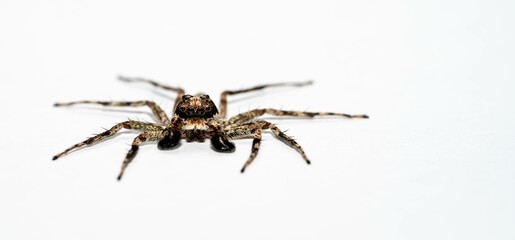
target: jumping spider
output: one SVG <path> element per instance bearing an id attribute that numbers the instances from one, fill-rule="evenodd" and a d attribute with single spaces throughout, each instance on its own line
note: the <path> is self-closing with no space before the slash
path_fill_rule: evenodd
<path id="1" fill-rule="evenodd" d="M 118 178 L 120 180 L 127 166 L 135 156 L 141 142 L 154 141 L 160 150 L 169 150 L 177 146 L 182 137 L 188 142 L 197 141 L 201 142 L 210 138 L 213 150 L 220 152 L 233 152 L 236 146 L 228 139 L 238 139 L 253 136 L 253 142 L 250 156 L 241 170 L 242 174 L 257 155 L 262 135 L 261 130 L 270 129 L 275 136 L 300 152 L 306 163 L 311 164 L 301 146 L 293 139 L 285 134 L 276 126 L 269 122 L 255 119 L 265 114 L 280 116 L 312 117 L 317 116 L 340 116 L 350 118 L 368 118 L 368 115 L 352 115 L 340 113 L 285 111 L 268 108 L 251 110 L 226 119 L 227 96 L 254 91 L 270 87 L 283 86 L 303 86 L 311 84 L 311 81 L 301 82 L 268 84 L 235 91 L 224 91 L 221 95 L 219 110 L 209 96 L 204 94 L 190 95 L 184 95 L 184 89 L 166 86 L 148 79 L 119 77 L 119 80 L 127 82 L 145 82 L 164 89 L 177 92 L 172 119 L 155 103 L 151 101 L 134 101 L 130 102 L 110 101 L 80 101 L 65 103 L 55 103 L 55 107 L 68 106 L 75 104 L 98 104 L 106 106 L 127 106 L 131 107 L 148 106 L 160 123 L 153 123 L 137 121 L 126 121 L 117 124 L 110 129 L 75 145 L 54 156 L 53 161 L 77 148 L 94 143 L 114 135 L 123 128 L 134 130 L 142 132 L 134 140 L 131 147 L 124 160 Z"/>

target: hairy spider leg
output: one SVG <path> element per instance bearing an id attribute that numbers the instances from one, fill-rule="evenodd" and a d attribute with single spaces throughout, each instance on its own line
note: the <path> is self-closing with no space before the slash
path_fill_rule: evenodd
<path id="1" fill-rule="evenodd" d="M 178 94 L 175 101 L 173 110 L 175 111 L 175 106 L 176 108 L 177 104 L 181 99 L 185 92 L 182 88 L 171 87 L 157 82 L 149 79 L 141 78 L 133 78 L 121 76 L 117 76 L 120 81 L 129 82 L 143 82 L 148 83 L 160 88 L 172 91 L 179 93 Z"/>
<path id="2" fill-rule="evenodd" d="M 254 133 L 253 143 L 252 146 L 251 150 L 251 154 L 248 159 L 245 163 L 241 170 L 241 174 L 242 173 L 244 172 L 246 167 L 253 161 L 257 154 L 259 150 L 261 140 L 262 136 L 261 131 L 260 129 L 256 129 Z"/>
<path id="3" fill-rule="evenodd" d="M 288 145 L 297 149 L 300 153 L 307 164 L 311 164 L 310 160 L 307 157 L 302 147 L 292 138 L 282 132 L 278 127 L 273 124 L 267 122 L 265 123 L 268 123 L 270 128 L 276 137 L 277 137 Z"/>
<path id="4" fill-rule="evenodd" d="M 298 150 L 307 164 L 310 164 L 310 161 L 307 157 L 302 147 L 292 138 L 283 133 L 277 126 L 269 122 L 265 121 L 254 121 L 239 125 L 230 125 L 226 128 L 227 130 L 226 135 L 230 138 L 238 138 L 245 137 L 253 133 L 254 133 L 254 139 L 251 154 L 249 158 L 243 167 L 241 171 L 243 173 L 248 165 L 251 163 L 256 156 L 259 149 L 261 137 L 261 132 L 256 133 L 258 130 L 271 129 L 272 133 L 286 144 Z"/>
<path id="5" fill-rule="evenodd" d="M 74 149 L 81 147 L 85 145 L 89 145 L 95 143 L 111 136 L 112 136 L 123 128 L 128 129 L 136 130 L 142 132 L 152 131 L 156 131 L 164 129 L 164 127 L 151 123 L 136 121 L 126 121 L 117 124 L 110 129 L 104 132 L 91 137 L 84 141 L 74 145 L 73 146 L 58 154 L 53 157 L 53 160 L 57 160 L 60 157 Z"/>
<path id="6" fill-rule="evenodd" d="M 226 117 L 227 109 L 227 97 L 228 95 L 232 95 L 254 91 L 259 90 L 270 87 L 287 86 L 297 86 L 297 87 L 309 85 L 313 83 L 312 81 L 308 81 L 304 82 L 289 82 L 281 83 L 269 84 L 261 85 L 245 89 L 239 90 L 235 90 L 231 91 L 231 90 L 224 91 L 221 95 L 219 107 L 219 112 L 221 117 L 224 118 Z"/>
<path id="7" fill-rule="evenodd" d="M 170 121 L 168 117 L 164 111 L 155 103 L 151 101 L 145 101 L 147 100 L 143 101 L 80 101 L 65 103 L 55 103 L 55 105 L 53 106 L 59 107 L 64 106 L 68 106 L 76 104 L 98 104 L 106 106 L 127 106 L 131 107 L 148 106 L 152 111 L 154 115 L 158 120 L 161 123 L 167 125 L 171 122 Z"/>
<path id="8" fill-rule="evenodd" d="M 151 132 L 146 132 L 142 133 L 135 138 L 131 146 L 131 148 L 127 154 L 122 164 L 120 172 L 118 177 L 116 178 L 120 181 L 126 168 L 136 155 L 139 149 L 139 146 L 141 142 L 154 141 L 161 139 L 163 134 L 162 131 L 149 131 Z"/>
<path id="9" fill-rule="evenodd" d="M 350 118 L 370 118 L 366 115 L 353 115 L 341 113 L 323 112 L 313 112 L 291 111 L 287 111 L 268 108 L 266 109 L 257 109 L 242 113 L 234 116 L 229 119 L 229 123 L 239 123 L 251 121 L 257 117 L 262 115 L 267 114 L 278 116 L 290 116 L 303 117 L 326 116 L 340 116 Z"/>

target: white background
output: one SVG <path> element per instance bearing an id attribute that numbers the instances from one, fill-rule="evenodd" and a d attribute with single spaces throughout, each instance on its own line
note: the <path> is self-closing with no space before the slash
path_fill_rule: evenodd
<path id="1" fill-rule="evenodd" d="M 19 1 L 1 0 L 0 6 L 0 99 L 2 103 L 0 149 L 0 239 L 515 239 L 515 115 L 514 111 L 515 5 L 514 1 L 374 1 Z M 191 93 L 206 92 L 217 102 L 222 91 L 273 82 L 315 79 L 315 85 L 302 88 L 277 88 L 229 98 L 229 115 L 259 107 L 272 107 L 291 110 L 331 111 L 371 115 L 369 120 L 329 118 L 302 119 L 266 117 L 298 140 L 314 164 L 306 165 L 298 153 L 266 132 L 258 157 L 243 175 L 238 172 L 249 155 L 252 140 L 236 141 L 237 151 L 231 155 L 211 151 L 209 142 L 185 144 L 175 151 L 158 151 L 154 144 L 144 145 L 120 182 L 115 181 L 121 164 L 135 134 L 128 130 L 111 140 L 71 153 L 53 163 L 51 157 L 68 147 L 127 118 L 154 121 L 148 109 L 109 108 L 83 105 L 65 108 L 53 108 L 52 103 L 79 100 L 154 100 L 170 112 L 175 94 L 141 84 L 128 84 L 114 80 L 117 74 L 148 77 L 170 85 L 183 87 Z"/>

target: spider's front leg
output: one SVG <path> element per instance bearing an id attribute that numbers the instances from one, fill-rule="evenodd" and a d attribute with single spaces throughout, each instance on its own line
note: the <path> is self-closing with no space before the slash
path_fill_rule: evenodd
<path id="1" fill-rule="evenodd" d="M 245 163 L 241 170 L 241 173 L 243 173 L 248 165 L 253 161 L 257 154 L 259 150 L 261 140 L 262 136 L 261 131 L 259 128 L 255 130 L 253 142 L 251 150 L 251 155 L 250 155 L 248 160 Z"/>
<path id="2" fill-rule="evenodd" d="M 145 132 L 136 137 L 133 142 L 131 146 L 131 148 L 127 154 L 122 164 L 122 166 L 119 175 L 117 179 L 120 181 L 126 168 L 136 155 L 139 149 L 139 146 L 141 142 L 154 141 L 156 141 L 163 138 L 163 131 L 152 131 L 150 132 Z"/>
<path id="3" fill-rule="evenodd" d="M 266 109 L 257 109 L 242 113 L 234 116 L 229 119 L 229 123 L 233 124 L 236 123 L 240 123 L 247 122 L 259 116 L 266 114 L 278 116 L 287 116 L 304 117 L 327 116 L 338 116 L 350 118 L 369 118 L 368 115 L 354 115 L 342 113 L 322 112 L 313 112 L 291 111 L 278 110 L 276 109 L 268 108 Z"/>
<path id="4" fill-rule="evenodd" d="M 74 105 L 75 104 L 98 104 L 106 106 L 127 106 L 131 107 L 148 106 L 152 111 L 154 115 L 159 121 L 159 122 L 165 124 L 163 125 L 168 125 L 170 121 L 168 117 L 164 111 L 155 103 L 151 101 L 126 101 L 128 102 L 122 101 L 75 101 L 77 102 L 61 103 L 55 103 L 54 106 L 58 107 Z"/>
<path id="5" fill-rule="evenodd" d="M 126 122 L 119 123 L 114 126 L 110 129 L 102 133 L 96 135 L 84 141 L 74 145 L 73 146 L 58 154 L 53 157 L 53 160 L 57 160 L 58 158 L 75 149 L 81 147 L 85 145 L 89 145 L 95 143 L 112 136 L 123 128 L 135 130 L 143 132 L 150 131 L 155 131 L 164 129 L 162 126 L 156 124 L 144 122 L 136 121 L 124 121 Z"/>

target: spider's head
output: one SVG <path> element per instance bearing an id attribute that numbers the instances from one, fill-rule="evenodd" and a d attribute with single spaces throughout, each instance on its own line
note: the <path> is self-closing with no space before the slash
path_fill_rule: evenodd
<path id="1" fill-rule="evenodd" d="M 191 96 L 193 95 L 184 95 L 177 105 L 174 114 L 178 115 L 182 118 L 212 118 L 218 111 L 214 103 L 210 98 L 209 95 Z"/>

